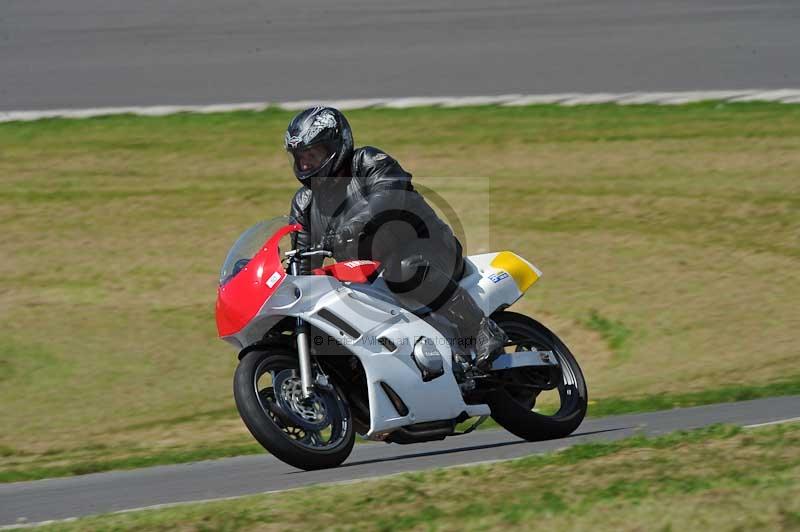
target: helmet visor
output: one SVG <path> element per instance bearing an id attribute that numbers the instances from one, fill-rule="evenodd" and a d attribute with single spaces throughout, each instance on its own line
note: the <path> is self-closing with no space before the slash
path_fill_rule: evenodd
<path id="1" fill-rule="evenodd" d="M 289 156 L 297 175 L 312 175 L 319 171 L 335 154 L 332 143 L 319 143 L 310 146 L 288 150 Z"/>

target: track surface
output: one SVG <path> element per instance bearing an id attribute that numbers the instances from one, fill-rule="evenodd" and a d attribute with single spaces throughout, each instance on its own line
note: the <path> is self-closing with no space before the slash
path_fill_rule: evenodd
<path id="1" fill-rule="evenodd" d="M 800 86 L 800 2 L 783 0 L 654 0 L 643 2 L 628 0 L 499 0 L 488 4 L 482 0 L 409 0 L 405 2 L 362 0 L 268 0 L 193 0 L 128 2 L 100 0 L 3 0 L 0 4 L 0 110 L 215 103 L 318 99 L 523 93 L 776 88 Z"/>
<path id="2" fill-rule="evenodd" d="M 357 445 L 348 461 L 341 468 L 311 472 L 303 472 L 286 465 L 269 455 L 250 456 L 121 472 L 102 473 L 70 478 L 0 485 L 0 525 L 74 517 L 161 504 L 226 497 L 287 489 L 312 484 L 352 480 L 403 472 L 518 457 L 549 451 L 588 441 L 610 441 L 630 436 L 638 431 L 650 435 L 705 426 L 713 423 L 757 424 L 793 418 L 800 414 L 800 396 L 794 396 L 621 416 L 587 420 L 573 436 L 562 440 L 534 443 L 524 442 L 503 431 L 482 431 L 437 442 L 407 446 L 376 444 Z"/>

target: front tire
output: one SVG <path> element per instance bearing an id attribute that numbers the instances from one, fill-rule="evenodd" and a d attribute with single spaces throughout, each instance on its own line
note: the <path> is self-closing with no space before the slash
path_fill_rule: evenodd
<path id="1" fill-rule="evenodd" d="M 319 398 L 310 405 L 298 404 L 294 379 L 299 380 L 299 367 L 297 356 L 286 350 L 274 349 L 270 351 L 255 351 L 248 354 L 240 361 L 234 376 L 234 395 L 237 408 L 243 421 L 255 439 L 267 450 L 285 463 L 304 470 L 324 469 L 338 466 L 349 456 L 355 440 L 355 436 L 350 410 L 341 393 L 334 385 L 329 393 L 320 391 Z M 301 425 L 305 417 L 314 422 L 316 416 L 321 419 L 320 424 L 329 423 L 319 430 L 312 430 Z M 291 411 L 291 405 L 298 405 L 298 412 Z M 280 386 L 277 392 L 272 386 L 273 381 Z"/>
<path id="2" fill-rule="evenodd" d="M 513 434 L 529 441 L 538 441 L 566 437 L 576 430 L 585 416 L 588 403 L 588 392 L 582 372 L 576 360 L 567 347 L 555 334 L 540 323 L 524 315 L 513 312 L 501 311 L 491 316 L 513 342 L 528 338 L 532 341 L 517 345 L 517 350 L 529 350 L 533 348 L 545 351 L 552 351 L 561 366 L 557 376 L 549 376 L 548 385 L 558 392 L 560 403 L 557 410 L 551 415 L 545 415 L 532 411 L 539 393 L 526 386 L 542 384 L 546 379 L 533 368 L 516 368 L 499 372 L 498 378 L 507 382 L 505 386 L 499 386 L 487 395 L 492 417 L 498 424 Z"/>

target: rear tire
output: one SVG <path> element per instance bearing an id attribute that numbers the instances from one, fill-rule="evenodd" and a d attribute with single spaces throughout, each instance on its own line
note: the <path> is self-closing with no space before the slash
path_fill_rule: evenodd
<path id="1" fill-rule="evenodd" d="M 255 351 L 248 354 L 241 360 L 235 372 L 234 381 L 234 395 L 237 408 L 243 421 L 255 439 L 268 451 L 284 462 L 300 469 L 311 470 L 335 467 L 341 464 L 350 454 L 355 438 L 350 410 L 339 390 L 334 386 L 335 401 L 339 405 L 330 430 L 336 441 L 326 446 L 320 441 L 321 449 L 311 448 L 314 440 L 303 441 L 308 435 L 299 438 L 296 434 L 304 434 L 302 430 L 290 425 L 276 416 L 274 412 L 280 413 L 274 401 L 270 403 L 270 398 L 274 398 L 275 391 L 270 387 L 261 388 L 257 380 L 268 371 L 274 373 L 284 369 L 299 370 L 297 356 L 286 350 L 274 349 L 268 352 Z"/>
<path id="2" fill-rule="evenodd" d="M 531 410 L 536 400 L 536 393 L 521 391 L 518 387 L 498 388 L 487 394 L 487 402 L 491 409 L 491 416 L 500 425 L 513 434 L 529 441 L 537 441 L 567 437 L 578 428 L 585 416 L 588 402 L 588 392 L 582 372 L 576 360 L 564 343 L 551 331 L 535 320 L 524 315 L 513 312 L 502 311 L 491 315 L 492 319 L 501 327 L 511 340 L 530 338 L 534 341 L 522 345 L 517 348 L 533 348 L 552 352 L 558 359 L 562 369 L 557 387 L 561 401 L 560 409 L 551 416 L 539 414 Z M 512 382 L 525 382 L 527 368 L 518 368 L 504 371 L 502 376 Z"/>

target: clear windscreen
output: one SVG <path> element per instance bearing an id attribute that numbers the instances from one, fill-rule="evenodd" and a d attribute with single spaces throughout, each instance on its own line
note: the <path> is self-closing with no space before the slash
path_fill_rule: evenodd
<path id="1" fill-rule="evenodd" d="M 268 239 L 280 229 L 290 223 L 287 215 L 260 222 L 251 227 L 241 234 L 228 253 L 222 267 L 219 280 L 220 286 L 224 285 L 233 278 L 264 245 Z M 288 251 L 290 245 L 290 236 L 286 235 L 279 244 L 279 252 Z"/>

